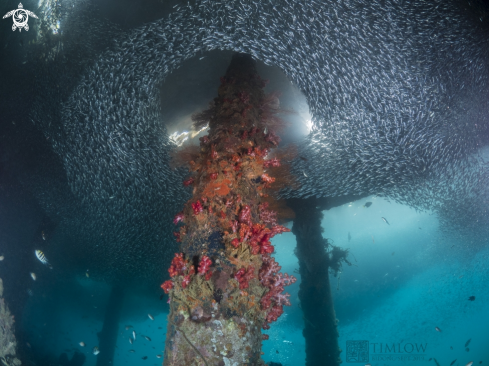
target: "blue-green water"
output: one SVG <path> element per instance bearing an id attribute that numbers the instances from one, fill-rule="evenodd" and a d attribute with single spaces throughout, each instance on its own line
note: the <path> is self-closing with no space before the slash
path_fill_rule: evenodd
<path id="1" fill-rule="evenodd" d="M 489 363 L 488 333 L 489 325 L 489 250 L 486 248 L 472 255 L 468 255 L 466 244 L 443 240 L 438 230 L 436 216 L 373 197 L 325 211 L 323 221 L 324 235 L 340 247 L 349 248 L 352 266 L 344 265 L 337 279 L 331 275 L 331 284 L 337 316 L 342 361 L 348 365 L 347 341 L 368 341 L 368 360 L 371 365 L 422 365 L 435 364 L 429 358 L 436 358 L 440 365 L 448 365 L 457 358 L 455 365 L 464 365 L 470 361 Z M 77 349 L 87 355 L 86 366 L 95 365 L 96 356 L 91 354 L 92 347 L 98 344 L 96 333 L 101 330 L 108 288 L 90 279 L 80 277 L 79 282 L 86 290 L 84 303 L 77 306 L 59 306 L 55 319 L 46 319 L 47 309 L 35 308 L 38 303 L 36 294 L 30 299 L 25 316 L 25 326 L 32 321 L 41 327 L 38 332 L 30 332 L 32 347 L 59 354 L 66 349 Z M 132 297 L 127 299 L 123 313 L 132 313 L 121 321 L 114 361 L 114 365 L 158 365 L 162 362 L 155 355 L 163 355 L 166 329 L 166 306 L 162 300 Z M 298 301 L 299 282 L 285 289 L 291 294 L 292 307 L 286 307 L 284 315 L 267 331 L 271 338 L 263 343 L 264 360 L 278 362 L 284 365 L 303 365 L 305 361 L 305 342 L 301 332 L 304 322 Z M 286 233 L 273 239 L 276 250 L 276 257 L 284 272 L 297 274 L 298 262 L 294 254 L 295 236 L 291 233 Z M 129 343 L 133 328 L 138 335 L 133 345 Z M 362 206 L 367 200 L 374 203 L 368 209 Z M 380 217 L 386 217 L 391 225 L 384 224 Z M 471 338 L 467 353 L 464 345 Z M 78 346 L 79 341 L 86 342 L 86 347 Z M 475 301 L 468 301 L 468 296 L 476 296 Z M 154 322 L 148 318 L 148 312 L 154 316 Z M 92 314 L 82 320 L 83 314 Z M 125 325 L 134 326 L 126 331 Z M 435 327 L 441 328 L 442 332 L 436 332 Z M 151 341 L 144 339 L 143 335 L 150 337 Z"/>

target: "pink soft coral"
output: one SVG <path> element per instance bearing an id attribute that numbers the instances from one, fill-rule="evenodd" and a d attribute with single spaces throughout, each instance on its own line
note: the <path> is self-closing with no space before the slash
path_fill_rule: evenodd
<path id="1" fill-rule="evenodd" d="M 198 267 L 198 271 L 199 275 L 205 275 L 209 268 L 212 264 L 212 262 L 209 257 L 204 255 L 201 259 Z"/>
<path id="2" fill-rule="evenodd" d="M 269 323 L 277 320 L 279 316 L 283 313 L 283 305 L 290 306 L 289 295 L 288 293 L 281 293 L 284 291 L 284 287 L 296 282 L 296 278 L 285 273 L 279 273 L 281 268 L 275 260 L 275 259 L 268 255 L 262 255 L 263 263 L 259 273 L 259 279 L 262 285 L 268 287 L 269 291 L 260 299 L 262 310 L 268 310 L 265 321 L 263 325 L 263 329 L 269 329 Z"/>
<path id="3" fill-rule="evenodd" d="M 173 222 L 175 225 L 179 222 L 181 221 L 183 222 L 185 216 L 184 216 L 183 212 L 181 212 L 177 214 L 176 215 L 174 218 Z"/>
<path id="4" fill-rule="evenodd" d="M 280 167 L 281 164 L 280 163 L 279 159 L 275 158 L 272 159 L 264 161 L 263 165 L 265 168 L 276 167 Z"/>
<path id="5" fill-rule="evenodd" d="M 240 211 L 238 221 L 247 225 L 250 227 L 252 226 L 251 217 L 251 210 L 249 205 L 244 205 Z"/>

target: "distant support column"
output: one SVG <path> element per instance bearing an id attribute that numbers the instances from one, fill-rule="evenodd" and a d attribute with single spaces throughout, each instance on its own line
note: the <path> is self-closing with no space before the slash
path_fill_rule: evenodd
<path id="1" fill-rule="evenodd" d="M 113 366 L 113 360 L 118 334 L 120 316 L 124 298 L 124 294 L 123 289 L 119 286 L 116 285 L 112 287 L 108 302 L 106 307 L 106 311 L 102 331 L 98 333 L 100 354 L 98 353 L 96 366 Z"/>
<path id="2" fill-rule="evenodd" d="M 296 254 L 299 260 L 299 270 L 301 278 L 299 297 L 305 323 L 303 333 L 306 344 L 306 366 L 333 366 L 340 365 L 340 350 L 338 344 L 338 338 L 337 323 L 329 279 L 329 273 L 331 258 L 328 250 L 329 244 L 322 236 L 321 220 L 323 217 L 319 201 L 313 198 L 309 199 L 297 199 L 289 200 L 288 205 L 296 212 L 292 230 L 296 237 L 297 243 Z"/>

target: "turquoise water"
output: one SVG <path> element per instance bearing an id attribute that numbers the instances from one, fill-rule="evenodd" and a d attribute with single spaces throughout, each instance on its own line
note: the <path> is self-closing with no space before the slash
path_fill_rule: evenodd
<path id="1" fill-rule="evenodd" d="M 455 365 L 464 365 L 469 361 L 489 363 L 488 331 L 489 327 L 489 249 L 485 248 L 470 255 L 465 243 L 457 243 L 444 239 L 438 231 L 436 216 L 416 211 L 380 198 L 371 197 L 324 212 L 324 237 L 333 240 L 335 245 L 350 249 L 351 266 L 344 265 L 338 277 L 330 277 L 337 316 L 342 361 L 347 365 L 347 341 L 368 340 L 369 361 L 373 366 L 419 365 L 435 363 L 429 358 L 436 358 L 440 365 L 448 365 L 456 359 Z M 27 306 L 25 322 L 38 322 L 40 329 L 32 333 L 31 345 L 58 354 L 66 350 L 77 349 L 85 353 L 87 366 L 95 366 L 96 358 L 90 351 L 98 343 L 96 334 L 101 328 L 108 288 L 86 278 L 80 278 L 79 283 L 88 298 L 83 304 L 60 304 L 56 319 L 45 319 L 44 309 Z M 160 365 L 162 361 L 155 356 L 163 355 L 167 316 L 165 304 L 157 299 L 126 297 L 123 314 L 132 314 L 121 321 L 114 364 Z M 270 340 L 263 342 L 264 361 L 279 362 L 283 365 L 303 365 L 305 358 L 305 342 L 302 336 L 303 318 L 298 303 L 298 282 L 286 289 L 291 295 L 292 307 L 285 307 L 285 314 L 269 329 Z M 294 252 L 295 236 L 290 232 L 273 239 L 276 250 L 276 257 L 284 272 L 293 273 L 299 267 Z M 134 328 L 138 337 L 132 346 L 128 341 Z M 363 208 L 365 201 L 374 202 L 370 208 Z M 470 339 L 469 352 L 465 351 L 465 342 Z M 36 305 L 36 293 L 28 304 Z M 468 301 L 468 296 L 476 296 L 475 302 Z M 384 223 L 380 217 L 386 217 L 390 225 Z M 87 347 L 78 346 L 79 341 L 84 341 Z M 148 318 L 147 313 L 154 315 L 154 322 Z M 43 320 L 49 323 L 43 330 Z M 150 337 L 151 341 L 144 340 L 143 335 Z M 125 331 L 126 324 L 134 327 Z M 443 332 L 437 332 L 434 327 L 439 327 Z"/>

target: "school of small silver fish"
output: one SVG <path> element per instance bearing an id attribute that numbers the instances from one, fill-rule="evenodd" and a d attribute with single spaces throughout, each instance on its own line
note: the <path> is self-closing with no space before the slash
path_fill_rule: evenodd
<path id="1" fill-rule="evenodd" d="M 456 230 L 486 240 L 489 229 L 489 219 L 485 213 L 489 199 L 489 171 L 477 155 L 479 148 L 485 146 L 489 130 L 489 64 L 488 34 L 479 21 L 459 10 L 455 2 L 441 0 L 402 3 L 394 0 L 296 1 L 198 0 L 190 4 L 176 6 L 169 16 L 124 32 L 114 29 L 102 36 L 93 47 L 111 45 L 107 50 L 99 53 L 80 77 L 54 69 L 51 74 L 63 74 L 64 80 L 77 83 L 70 96 L 62 98 L 57 91 L 45 92 L 32 115 L 32 120 L 43 132 L 62 162 L 71 196 L 82 202 L 83 219 L 73 223 L 74 232 L 82 232 L 84 251 L 87 243 L 95 243 L 88 252 L 96 258 L 100 268 L 109 268 L 114 278 L 122 274 L 148 277 L 160 271 L 160 262 L 147 266 L 151 258 L 172 258 L 174 245 L 172 217 L 189 197 L 189 191 L 181 185 L 187 171 L 170 169 L 169 154 L 175 148 L 160 120 L 159 84 L 186 60 L 212 50 L 230 50 L 249 54 L 268 65 L 276 65 L 307 96 L 314 129 L 305 140 L 298 144 L 299 154 L 308 160 L 296 159 L 291 162 L 292 170 L 301 184 L 300 190 L 282 190 L 281 197 L 328 197 L 348 194 L 363 195 L 377 194 L 419 209 L 432 209 L 437 212 L 443 230 Z M 116 266 L 112 265 L 115 251 L 119 256 Z M 66 39 L 64 47 L 66 53 L 72 47 Z M 38 74 L 50 83 L 49 75 Z"/>

